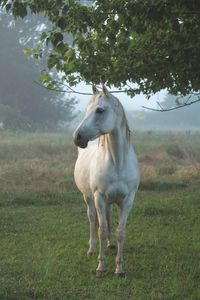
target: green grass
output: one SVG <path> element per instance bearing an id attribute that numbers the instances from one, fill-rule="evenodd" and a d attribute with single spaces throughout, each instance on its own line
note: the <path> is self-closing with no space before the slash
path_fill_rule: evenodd
<path id="1" fill-rule="evenodd" d="M 166 181 L 166 174 L 161 175 L 152 182 L 143 182 L 137 196 L 135 204 L 128 220 L 125 248 L 125 261 L 126 277 L 122 279 L 116 279 L 113 275 L 115 267 L 115 255 L 112 251 L 106 250 L 106 271 L 102 278 L 97 278 L 95 274 L 98 252 L 93 256 L 88 258 L 86 254 L 88 246 L 89 230 L 85 205 L 81 195 L 74 186 L 72 174 L 76 151 L 67 135 L 57 134 L 15 135 L 9 134 L 1 140 L 0 157 L 0 183 L 1 187 L 0 200 L 0 299 L 16 300 L 31 299 L 95 299 L 134 299 L 139 300 L 148 299 L 200 299 L 200 241 L 199 237 L 200 225 L 200 188 L 198 176 L 192 181 L 179 182 L 174 179 L 170 181 L 168 176 Z M 145 149 L 145 154 L 162 146 L 152 135 L 152 144 L 149 150 Z M 113 228 L 117 226 L 117 207 L 113 213 Z M 199 146 L 194 137 L 192 148 L 196 154 Z M 183 164 L 182 159 L 177 159 L 177 164 Z M 165 145 L 170 145 L 166 138 Z M 10 151 L 1 150 L 6 148 Z M 23 151 L 22 155 L 19 149 Z"/>

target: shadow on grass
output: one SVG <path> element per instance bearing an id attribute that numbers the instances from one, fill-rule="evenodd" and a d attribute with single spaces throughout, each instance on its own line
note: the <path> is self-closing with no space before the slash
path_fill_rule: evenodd
<path id="1" fill-rule="evenodd" d="M 152 217 L 161 216 L 159 217 L 167 216 L 165 217 L 172 216 L 170 217 L 178 216 L 183 214 L 183 211 L 181 209 L 175 208 L 165 207 L 161 208 L 155 207 L 144 207 L 140 212 L 142 216 L 148 217 Z"/>
<path id="2" fill-rule="evenodd" d="M 0 207 L 15 207 L 22 206 L 26 207 L 31 206 L 62 206 L 67 204 L 68 203 L 72 203 L 77 198 L 77 194 L 75 192 L 71 191 L 71 192 L 59 194 L 55 193 L 47 193 L 43 194 L 33 193 L 24 193 L 16 195 L 17 194 L 0 194 Z"/>

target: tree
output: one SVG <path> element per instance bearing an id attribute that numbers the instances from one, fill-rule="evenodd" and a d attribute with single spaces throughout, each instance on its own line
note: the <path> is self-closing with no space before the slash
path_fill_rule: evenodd
<path id="1" fill-rule="evenodd" d="M 132 95 L 142 92 L 149 95 L 165 88 L 172 94 L 181 94 L 185 95 L 191 92 L 198 92 L 200 88 L 199 70 L 200 66 L 200 17 L 200 2 L 195 0 L 179 0 L 175 1 L 165 0 L 142 0 L 114 0 L 108 1 L 102 0 L 90 1 L 91 5 L 85 5 L 85 1 L 65 0 L 36 0 L 19 2 L 18 0 L 0 0 L 0 5 L 12 13 L 14 17 L 26 17 L 29 10 L 33 13 L 43 13 L 52 25 L 51 31 L 41 33 L 41 43 L 51 46 L 46 60 L 49 71 L 54 68 L 63 74 L 62 80 L 74 85 L 82 79 L 87 83 L 96 83 L 105 82 L 109 85 L 113 84 L 120 88 L 124 85 L 128 93 Z M 73 38 L 73 45 L 66 41 L 66 36 L 70 34 Z M 45 83 L 49 83 L 49 77 L 45 73 L 41 79 Z M 130 87 L 131 83 L 138 85 Z"/>
<path id="2" fill-rule="evenodd" d="M 36 61 L 32 59 L 27 59 L 23 54 L 22 48 L 30 44 L 30 36 L 37 40 L 38 33 L 35 29 L 44 22 L 40 15 L 36 17 L 28 16 L 27 22 L 23 24 L 19 21 L 12 25 L 12 18 L 2 13 L 0 15 L 0 38 L 1 42 L 0 53 L 0 67 L 1 71 L 0 92 L 0 121 L 3 121 L 5 128 L 14 129 L 26 129 L 30 130 L 41 129 L 55 129 L 60 122 L 70 122 L 74 116 L 73 110 L 74 106 L 77 102 L 75 98 L 67 98 L 63 95 L 59 95 L 55 93 L 51 93 L 37 86 L 34 82 L 38 77 L 39 72 L 44 65 L 41 60 L 36 63 Z"/>

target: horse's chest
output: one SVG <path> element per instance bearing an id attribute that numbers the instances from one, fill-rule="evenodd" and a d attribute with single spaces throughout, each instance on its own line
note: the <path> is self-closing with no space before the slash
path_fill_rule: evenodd
<path id="1" fill-rule="evenodd" d="M 120 173 L 118 169 L 117 171 L 114 166 L 108 166 L 108 168 L 101 169 L 101 167 L 97 168 L 94 173 L 94 176 L 91 177 L 91 186 L 94 192 L 97 190 L 104 195 L 111 201 L 116 201 L 122 199 L 127 195 L 129 194 L 130 186 L 130 181 L 128 178 L 126 170 L 122 170 Z"/>
<path id="2" fill-rule="evenodd" d="M 102 194 L 102 196 L 110 202 L 116 202 L 120 203 L 126 196 L 131 194 L 137 188 L 139 180 L 137 162 L 134 156 L 127 152 L 127 157 L 123 164 L 119 166 L 111 160 L 109 155 L 99 155 L 96 148 L 94 148 L 95 151 L 81 151 L 75 167 L 75 180 L 78 187 L 83 194 L 88 197 L 93 198 L 97 192 Z"/>
<path id="3" fill-rule="evenodd" d="M 119 181 L 119 180 L 111 183 L 107 186 L 105 188 L 105 195 L 108 200 L 114 201 L 116 202 L 121 200 L 125 198 L 129 193 L 128 184 L 123 181 Z"/>

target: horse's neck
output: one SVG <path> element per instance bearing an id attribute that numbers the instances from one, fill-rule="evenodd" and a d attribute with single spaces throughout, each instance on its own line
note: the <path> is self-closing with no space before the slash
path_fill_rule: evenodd
<path id="1" fill-rule="evenodd" d="M 124 128 L 116 128 L 110 133 L 105 135 L 104 138 L 104 144 L 103 142 L 104 151 L 106 151 L 112 160 L 113 164 L 119 169 L 121 169 L 123 166 L 125 162 L 126 157 L 129 144 L 127 137 L 126 127 L 122 127 Z"/>

